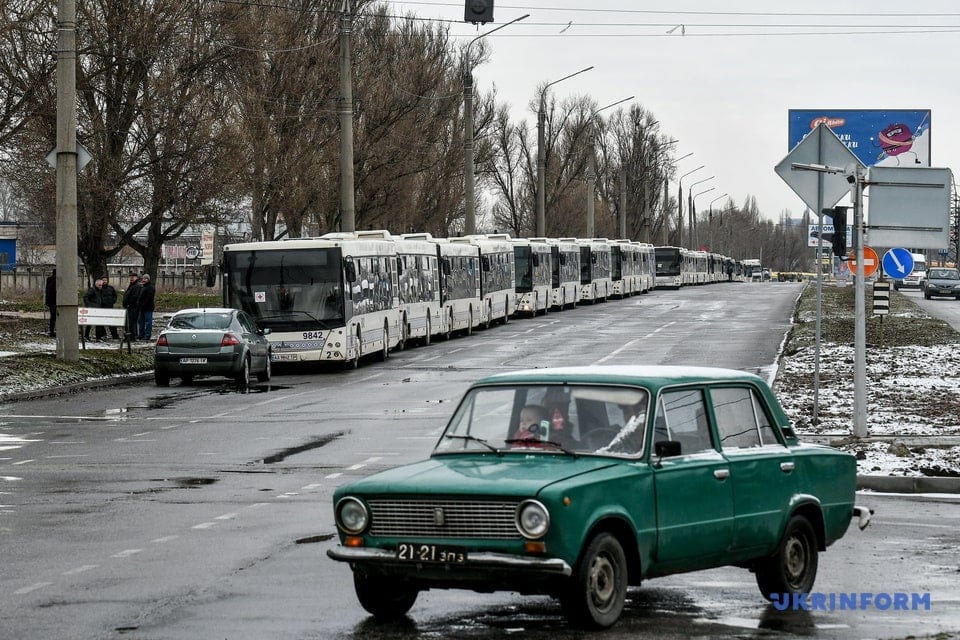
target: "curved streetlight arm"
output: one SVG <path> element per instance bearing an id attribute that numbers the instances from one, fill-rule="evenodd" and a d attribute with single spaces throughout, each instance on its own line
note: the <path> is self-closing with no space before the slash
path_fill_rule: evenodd
<path id="1" fill-rule="evenodd" d="M 728 196 L 730 194 L 726 193 L 725 193 L 721 195 L 716 197 L 712 200 L 710 201 L 709 206 L 712 210 L 712 207 L 713 203 L 720 199 Z"/>
<path id="2" fill-rule="evenodd" d="M 628 101 L 633 99 L 636 96 L 632 95 L 631 96 L 624 98 L 613 103 L 607 105 L 596 110 L 591 114 L 591 118 L 595 116 L 600 113 L 600 112 L 612 107 Z"/>
<path id="3" fill-rule="evenodd" d="M 578 71 L 546 84 L 541 92 L 537 115 L 538 146 L 537 151 L 537 189 L 535 230 L 537 238 L 546 236 L 545 225 L 545 156 L 544 152 L 545 142 L 545 98 L 548 87 L 593 69 L 592 65 Z"/>
<path id="4" fill-rule="evenodd" d="M 692 190 L 693 187 L 697 185 L 715 178 L 715 176 L 711 176 L 698 181 L 690 185 L 689 190 Z"/>
<path id="5" fill-rule="evenodd" d="M 695 201 L 697 197 L 706 193 L 710 191 L 712 191 L 716 189 L 715 187 L 711 187 L 709 188 L 701 191 L 693 195 L 692 196 L 692 200 Z"/>
<path id="6" fill-rule="evenodd" d="M 470 47 L 478 40 L 498 30 L 527 18 L 530 14 L 525 14 L 473 38 L 466 46 L 463 57 L 463 91 L 464 113 L 464 231 L 466 235 L 476 234 L 474 191 L 474 175 L 473 88 L 472 67 L 470 63 L 469 54 Z"/>

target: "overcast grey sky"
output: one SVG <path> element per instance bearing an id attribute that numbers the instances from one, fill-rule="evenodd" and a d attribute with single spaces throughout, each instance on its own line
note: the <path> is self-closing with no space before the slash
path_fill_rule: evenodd
<path id="1" fill-rule="evenodd" d="M 869 1 L 819 0 L 576 0 L 495 0 L 495 22 L 478 28 L 463 22 L 464 0 L 411 2 L 395 0 L 387 3 L 397 15 L 412 11 L 420 17 L 451 21 L 451 33 L 464 41 L 528 13 L 530 17 L 487 36 L 492 57 L 473 72 L 477 88 L 487 91 L 496 86 L 499 100 L 510 104 L 514 117 L 535 124 L 536 116 L 527 109 L 539 83 L 556 80 L 593 64 L 594 69 L 552 86 L 551 93 L 559 98 L 588 93 L 601 107 L 631 95 L 659 121 L 662 133 L 677 140 L 677 157 L 693 152 L 692 156 L 678 163 L 679 174 L 705 166 L 684 179 L 684 186 L 714 176 L 694 188 L 694 193 L 715 187 L 697 199 L 697 209 L 704 210 L 715 197 L 728 193 L 739 206 L 749 194 L 755 197 L 764 216 L 776 220 L 784 210 L 799 218 L 806 206 L 773 170 L 788 152 L 788 109 L 931 109 L 931 166 L 952 168 L 960 159 L 960 85 L 957 78 L 960 43 L 960 4 L 953 0 Z"/>

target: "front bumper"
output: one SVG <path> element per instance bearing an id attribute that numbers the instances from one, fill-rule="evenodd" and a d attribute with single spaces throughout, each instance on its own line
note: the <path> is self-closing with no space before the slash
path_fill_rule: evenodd
<path id="1" fill-rule="evenodd" d="M 492 570 L 503 570 L 562 576 L 567 577 L 572 574 L 572 568 L 566 561 L 556 558 L 521 557 L 516 555 L 490 552 L 476 552 L 468 554 L 468 561 L 463 565 L 457 565 L 456 570 L 468 573 L 473 569 Z M 415 571 L 421 566 L 417 563 L 397 560 L 395 552 L 385 549 L 345 547 L 339 545 L 327 551 L 328 557 L 337 561 L 378 566 Z M 444 567 L 448 565 L 438 565 Z"/>

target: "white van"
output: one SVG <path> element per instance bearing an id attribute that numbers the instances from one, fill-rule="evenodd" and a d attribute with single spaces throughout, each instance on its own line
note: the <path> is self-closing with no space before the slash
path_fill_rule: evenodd
<path id="1" fill-rule="evenodd" d="M 911 253 L 914 261 L 914 266 L 912 272 L 903 279 L 894 281 L 894 289 L 898 290 L 901 288 L 914 288 L 921 289 L 926 279 L 926 260 L 924 254 L 915 253 Z"/>

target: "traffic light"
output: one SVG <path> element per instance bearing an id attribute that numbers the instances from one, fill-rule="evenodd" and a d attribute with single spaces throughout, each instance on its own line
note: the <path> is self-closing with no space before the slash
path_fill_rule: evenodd
<path id="1" fill-rule="evenodd" d="M 849 207 L 843 206 L 822 209 L 822 213 L 831 217 L 833 221 L 834 231 L 832 238 L 832 247 L 834 255 L 843 258 L 847 255 L 846 243 L 847 211 Z"/>
<path id="2" fill-rule="evenodd" d="M 493 14 L 494 6 L 493 0 L 465 0 L 465 14 L 464 21 L 476 24 L 481 24 L 491 22 L 494 20 Z"/>

